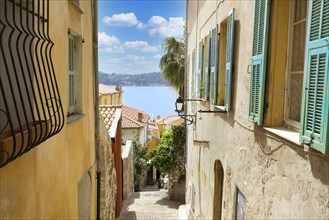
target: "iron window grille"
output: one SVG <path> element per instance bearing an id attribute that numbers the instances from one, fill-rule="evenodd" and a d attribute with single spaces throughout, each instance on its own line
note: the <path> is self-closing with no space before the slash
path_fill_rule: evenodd
<path id="1" fill-rule="evenodd" d="M 50 38 L 49 33 L 50 24 L 49 19 L 49 0 L 0 0 L 0 113 L 0 167 L 4 166 L 30 150 L 59 132 L 63 128 L 64 122 L 64 115 L 53 64 L 52 59 L 52 51 L 54 44 Z"/>

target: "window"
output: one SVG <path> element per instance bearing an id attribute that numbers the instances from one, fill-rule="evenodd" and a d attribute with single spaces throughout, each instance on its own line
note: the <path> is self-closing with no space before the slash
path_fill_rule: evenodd
<path id="1" fill-rule="evenodd" d="M 197 73 L 198 79 L 198 89 L 197 95 L 200 99 L 203 95 L 203 89 L 204 91 L 203 84 L 204 73 L 203 70 L 203 41 L 202 39 L 199 43 L 198 58 L 198 69 Z"/>
<path id="2" fill-rule="evenodd" d="M 75 35 L 69 34 L 68 41 L 68 116 L 81 113 L 82 112 L 81 93 L 81 73 L 80 75 L 81 69 L 81 38 Z"/>
<path id="3" fill-rule="evenodd" d="M 217 45 L 215 45 L 216 49 L 216 53 L 214 53 L 214 59 L 213 57 L 214 62 L 219 63 L 219 67 L 217 71 L 217 64 L 212 64 L 214 70 L 218 76 L 214 81 L 214 98 L 212 103 L 216 105 L 216 107 L 224 111 L 229 111 L 231 106 L 231 95 L 232 73 L 233 61 L 234 39 L 234 9 L 232 9 L 227 18 L 220 24 L 219 51 Z M 218 36 L 213 35 L 213 37 L 216 37 L 216 43 L 218 40 Z M 217 57 L 217 53 L 219 53 L 219 60 Z M 216 83 L 217 78 L 219 79 Z"/>
<path id="4" fill-rule="evenodd" d="M 210 86 L 209 85 L 210 81 L 209 80 L 210 68 L 209 63 L 210 65 L 210 40 L 211 42 L 210 36 L 210 32 L 209 35 L 199 42 L 199 51 L 198 72 L 198 97 L 204 99 L 202 100 L 207 101 L 209 97 L 209 90 Z"/>
<path id="5" fill-rule="evenodd" d="M 208 101 L 209 97 L 209 91 L 210 85 L 209 87 L 210 80 L 209 82 L 210 68 L 210 59 L 211 41 L 211 33 L 209 33 L 207 37 L 204 38 L 206 47 L 204 47 L 204 55 L 205 53 L 204 60 L 204 64 L 203 69 L 204 67 L 203 84 L 203 89 L 202 98 L 206 101 Z"/>
<path id="6" fill-rule="evenodd" d="M 218 29 L 217 24 L 216 26 L 211 32 L 211 40 L 210 59 L 210 96 L 211 104 L 216 104 L 217 92 L 217 75 L 218 69 L 217 71 L 218 65 Z"/>
<path id="7" fill-rule="evenodd" d="M 291 16 L 290 19 L 289 36 L 290 40 L 289 45 L 288 57 L 287 80 L 286 79 L 287 84 L 285 108 L 285 122 L 289 125 L 299 129 L 300 116 L 302 97 L 302 86 L 304 71 L 305 47 L 306 38 L 307 22 L 307 1 L 292 1 L 290 7 L 290 12 Z"/>
<path id="8" fill-rule="evenodd" d="M 49 2 L 44 0 L 28 1 L 0 1 L 0 27 L 1 31 L 0 52 L 0 167 L 4 166 L 59 132 L 62 128 L 64 123 L 64 116 L 56 78 L 52 56 L 52 50 L 48 49 L 54 45 L 49 34 L 49 30 L 52 24 L 49 20 Z M 33 7 L 35 4 L 41 7 L 37 10 Z M 44 36 L 39 39 L 38 36 Z"/>
<path id="9" fill-rule="evenodd" d="M 76 75 L 75 58 L 76 60 L 75 40 L 74 36 L 70 35 L 69 36 L 69 65 L 68 78 L 69 86 L 68 84 L 69 90 L 68 99 L 69 107 L 68 114 L 70 115 L 75 113 L 76 101 Z"/>
<path id="10" fill-rule="evenodd" d="M 272 5 L 267 1 L 255 0 L 254 32 L 252 50 L 251 77 L 250 85 L 249 116 L 249 121 L 268 127 L 275 133 L 275 127 L 290 133 L 295 130 L 297 139 L 291 142 L 308 144 L 313 148 L 323 153 L 329 153 L 328 141 L 328 105 L 327 98 L 329 81 L 328 77 L 329 51 L 329 2 L 324 0 L 304 1 L 272 1 Z M 272 15 L 270 21 L 270 6 Z M 288 48 L 287 52 L 281 48 Z M 288 62 L 285 61 L 288 56 Z"/>

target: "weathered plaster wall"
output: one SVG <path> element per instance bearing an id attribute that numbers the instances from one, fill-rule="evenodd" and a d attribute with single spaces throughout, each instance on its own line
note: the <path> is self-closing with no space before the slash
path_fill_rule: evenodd
<path id="1" fill-rule="evenodd" d="M 222 218 L 229 219 L 235 218 L 236 194 L 237 186 L 246 198 L 246 219 L 329 219 L 329 158 L 309 151 L 304 151 L 303 148 L 267 132 L 262 128 L 248 122 L 249 90 L 250 76 L 247 72 L 247 68 L 250 63 L 252 42 L 254 1 L 188 1 L 187 33 L 188 37 L 188 56 L 192 58 L 192 50 L 198 48 L 198 42 L 213 28 L 215 23 L 219 23 L 224 20 L 231 10 L 235 7 L 235 25 L 234 62 L 232 100 L 233 108 L 229 113 L 217 114 L 203 114 L 197 113 L 197 119 L 196 126 L 188 126 L 188 156 L 187 189 L 186 201 L 189 205 L 190 218 L 198 218 L 211 219 L 213 215 L 214 187 L 214 165 L 217 158 L 222 162 L 224 173 L 224 181 L 222 207 Z M 190 70 L 188 76 L 188 83 L 195 81 Z M 198 107 L 203 109 L 208 108 L 207 104 L 200 102 Z"/>
<path id="2" fill-rule="evenodd" d="M 78 191 L 79 180 L 89 171 L 91 177 L 90 192 L 91 197 L 89 202 L 90 212 L 90 219 L 96 218 L 96 178 L 95 147 L 94 110 L 93 106 L 94 100 L 92 45 L 92 34 L 91 3 L 87 1 L 80 1 L 80 7 L 85 14 L 81 14 L 69 1 L 50 1 L 50 37 L 54 44 L 52 55 L 54 67 L 65 115 L 68 111 L 68 56 L 68 29 L 70 28 L 83 37 L 85 42 L 82 46 L 82 74 L 82 112 L 86 116 L 70 124 L 65 124 L 62 131 L 19 158 L 0 169 L 0 219 L 78 219 Z"/>
<path id="3" fill-rule="evenodd" d="M 147 140 L 147 125 L 142 126 L 144 127 L 136 128 L 126 128 L 122 129 L 122 140 L 124 143 L 128 140 L 132 140 L 136 137 L 138 137 L 141 144 L 145 144 Z"/>
<path id="4" fill-rule="evenodd" d="M 100 201 L 101 207 L 101 219 L 115 219 L 116 207 L 117 185 L 117 175 L 115 165 L 115 161 L 114 154 L 112 150 L 112 142 L 109 136 L 108 130 L 105 127 L 103 121 L 100 121 L 100 161 L 101 183 L 101 203 Z"/>
<path id="5" fill-rule="evenodd" d="M 132 140 L 136 137 L 139 137 L 139 129 L 137 128 L 123 128 L 122 131 L 122 142 L 124 142 L 124 143 L 128 140 Z"/>
<path id="6" fill-rule="evenodd" d="M 131 195 L 134 190 L 134 165 L 133 150 L 132 141 L 130 140 L 128 140 L 125 146 L 122 146 L 122 150 L 123 170 L 123 200 L 129 199 Z"/>

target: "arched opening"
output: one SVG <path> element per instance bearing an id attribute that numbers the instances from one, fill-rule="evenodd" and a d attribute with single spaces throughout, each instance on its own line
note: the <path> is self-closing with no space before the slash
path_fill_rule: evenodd
<path id="1" fill-rule="evenodd" d="M 214 192 L 213 211 L 213 219 L 221 219 L 222 207 L 222 202 L 223 188 L 223 184 L 224 172 L 222 164 L 220 160 L 216 160 L 214 164 L 215 179 L 214 180 Z"/>

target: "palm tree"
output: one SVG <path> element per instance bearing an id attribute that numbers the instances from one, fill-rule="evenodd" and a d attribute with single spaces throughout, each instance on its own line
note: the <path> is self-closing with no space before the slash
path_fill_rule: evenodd
<path id="1" fill-rule="evenodd" d="M 178 90 L 179 90 L 179 94 L 183 92 L 184 79 L 185 63 L 185 45 L 183 41 L 178 41 L 173 37 L 168 37 L 164 39 L 162 46 L 165 51 L 165 54 L 161 57 L 159 67 L 165 81 L 166 80 L 167 81 Z"/>

